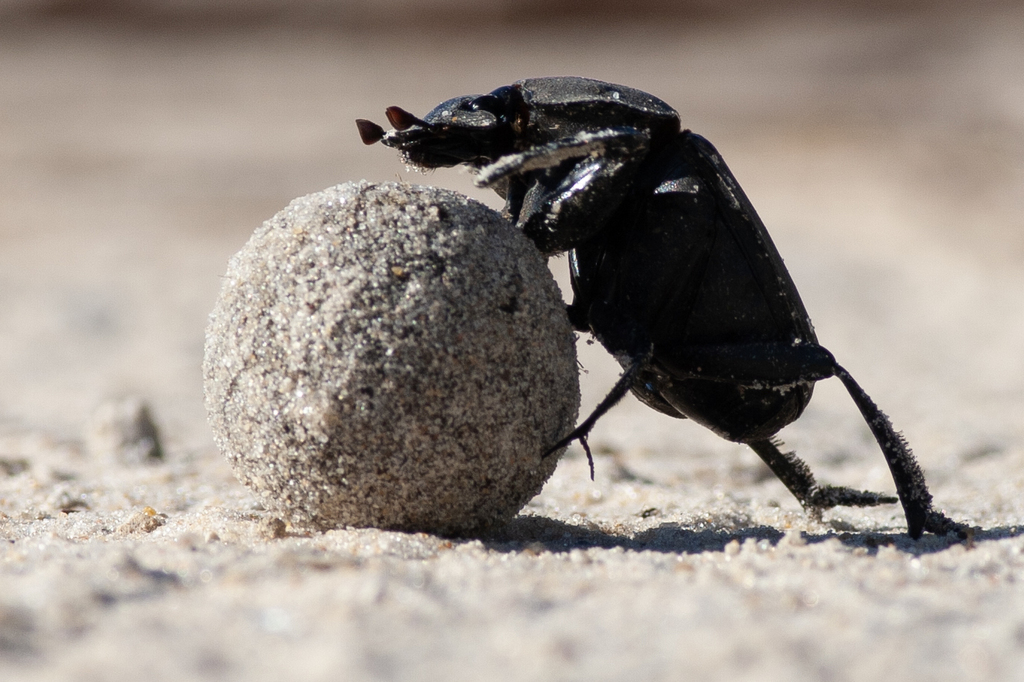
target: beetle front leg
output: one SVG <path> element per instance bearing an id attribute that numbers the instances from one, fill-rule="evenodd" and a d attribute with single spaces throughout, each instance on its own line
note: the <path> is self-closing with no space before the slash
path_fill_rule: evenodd
<path id="1" fill-rule="evenodd" d="M 549 255 L 569 250 L 601 230 L 629 191 L 632 179 L 648 153 L 650 141 L 646 132 L 628 128 L 612 128 L 595 133 L 582 133 L 502 158 L 481 170 L 476 183 L 481 186 L 493 186 L 506 181 L 521 188 L 521 192 L 510 190 L 506 207 L 511 217 L 544 254 Z"/>

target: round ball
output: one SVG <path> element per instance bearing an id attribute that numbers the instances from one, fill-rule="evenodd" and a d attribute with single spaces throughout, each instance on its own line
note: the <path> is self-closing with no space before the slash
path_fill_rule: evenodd
<path id="1" fill-rule="evenodd" d="M 241 481 L 259 495 L 264 507 L 315 527 L 364 526 L 457 535 L 476 532 L 508 522 L 539 490 L 553 471 L 560 453 L 544 458 L 543 453 L 573 428 L 580 402 L 574 338 L 560 294 L 541 254 L 516 228 L 491 209 L 458 194 L 437 188 L 363 182 L 343 184 L 296 200 L 259 228 L 231 262 L 207 331 L 204 370 L 206 404 L 215 439 Z"/>

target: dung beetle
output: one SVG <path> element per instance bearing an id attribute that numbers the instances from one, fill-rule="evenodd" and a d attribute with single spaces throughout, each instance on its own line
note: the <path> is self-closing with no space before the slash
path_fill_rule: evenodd
<path id="1" fill-rule="evenodd" d="M 489 93 L 450 98 L 421 118 L 393 105 L 385 110 L 393 131 L 363 119 L 356 122 L 364 144 L 379 142 L 399 150 L 408 164 L 425 169 L 466 165 L 477 173 L 476 185 L 493 189 L 506 200 L 504 211 L 546 256 L 568 251 L 574 299 L 567 311 L 574 329 L 589 332 L 614 356 L 625 371 L 591 415 L 546 453 L 579 440 L 590 456 L 586 438 L 596 421 L 630 391 L 646 405 L 671 417 L 692 419 L 730 441 L 748 444 L 808 510 L 896 503 L 896 497 L 817 483 L 808 466 L 792 453 L 782 452 L 776 433 L 799 417 L 811 398 L 814 382 L 834 376 L 842 381 L 870 428 L 888 463 L 912 538 L 925 532 L 966 535 L 967 528 L 935 510 L 921 469 L 905 440 L 855 380 L 818 341 L 802 300 L 762 221 L 715 148 L 705 138 L 681 128 L 678 112 L 661 100 L 637 89 L 579 77 L 550 77 L 522 80 Z"/>

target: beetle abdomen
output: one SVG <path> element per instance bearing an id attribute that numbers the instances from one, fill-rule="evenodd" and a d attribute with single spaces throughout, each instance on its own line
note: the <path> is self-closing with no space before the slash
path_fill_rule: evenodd
<path id="1" fill-rule="evenodd" d="M 750 387 L 701 379 L 676 380 L 659 390 L 661 398 L 683 415 L 708 428 L 724 438 L 736 442 L 750 442 L 769 439 L 800 416 L 810 400 L 813 389 L 812 383 L 791 384 L 773 387 Z"/>

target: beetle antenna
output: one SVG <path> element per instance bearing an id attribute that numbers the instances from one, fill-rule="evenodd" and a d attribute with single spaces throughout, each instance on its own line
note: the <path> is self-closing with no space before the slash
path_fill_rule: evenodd
<path id="1" fill-rule="evenodd" d="M 416 125 L 426 128 L 432 127 L 428 123 L 417 117 L 415 115 L 396 106 L 391 106 L 386 108 L 385 112 L 388 119 L 395 129 L 402 131 Z"/>
<path id="2" fill-rule="evenodd" d="M 384 129 L 371 121 L 364 119 L 356 119 L 356 123 L 360 137 L 364 144 L 369 145 L 373 144 L 379 141 L 384 137 L 385 133 Z"/>

